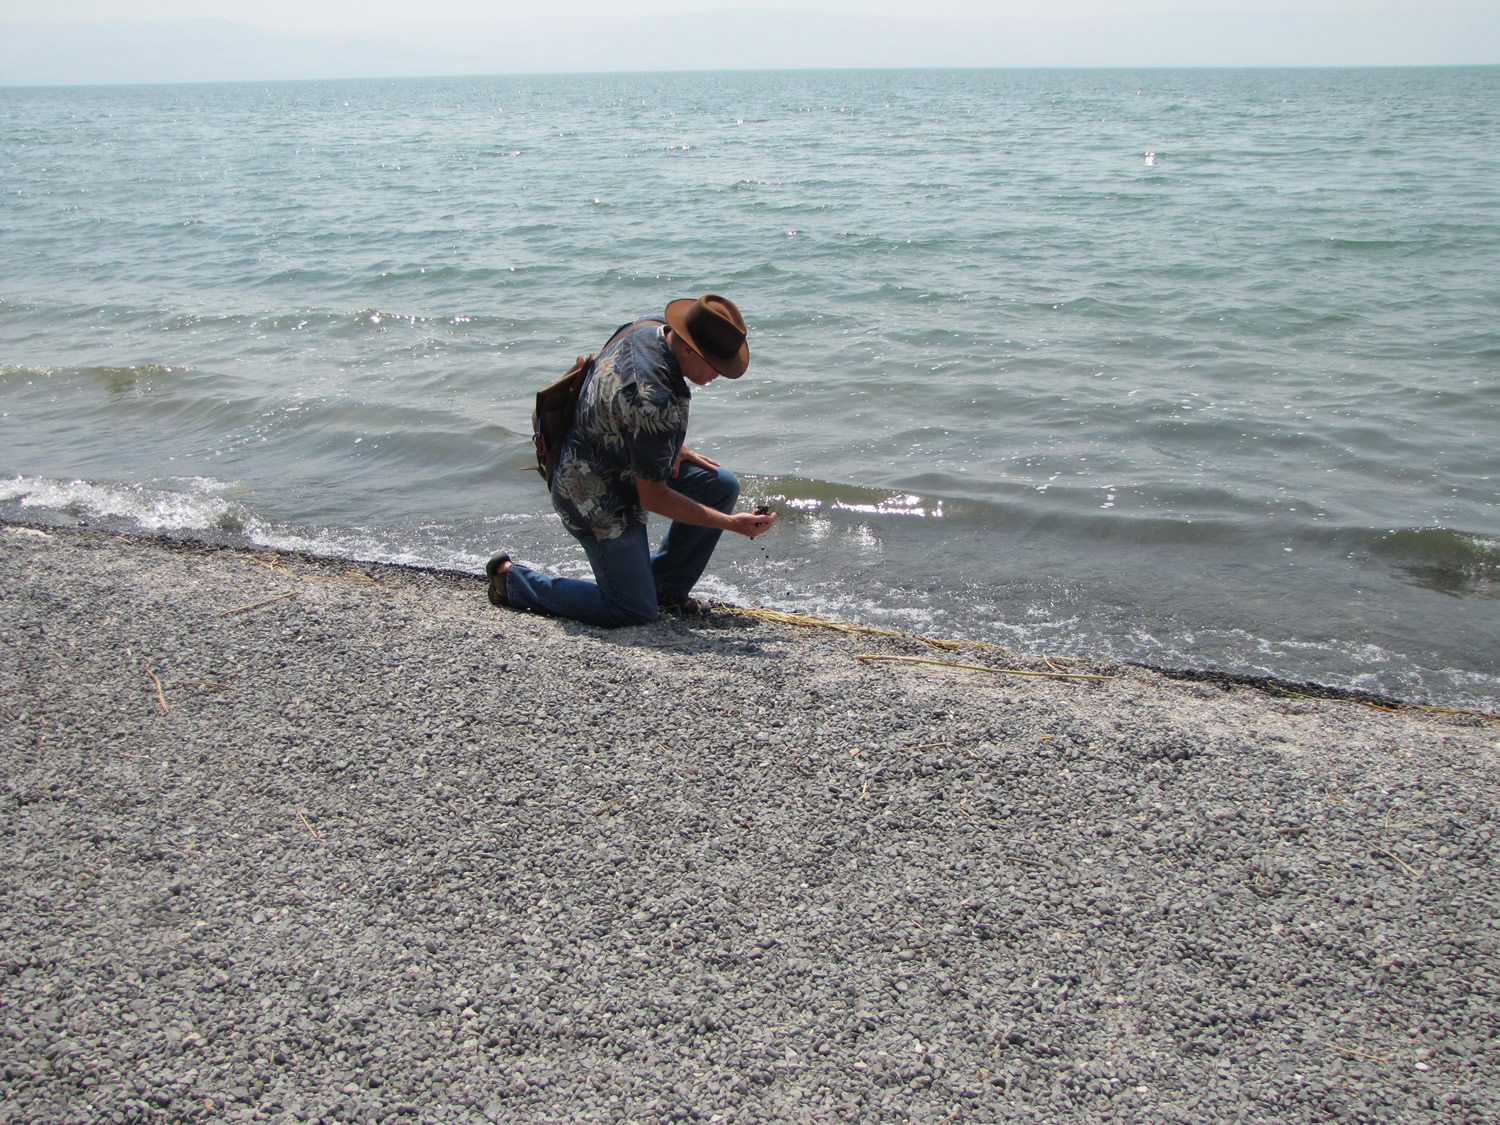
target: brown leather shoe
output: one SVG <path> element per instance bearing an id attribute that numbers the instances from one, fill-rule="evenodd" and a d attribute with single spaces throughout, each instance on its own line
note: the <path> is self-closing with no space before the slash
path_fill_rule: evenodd
<path id="1" fill-rule="evenodd" d="M 658 589 L 657 594 L 659 611 L 680 616 L 697 616 L 703 612 L 702 604 L 692 596 L 671 594 Z"/>
<path id="2" fill-rule="evenodd" d="M 511 561 L 509 554 L 501 552 L 491 556 L 486 565 L 486 574 L 488 578 L 488 598 L 491 604 L 498 607 L 511 607 L 507 593 L 506 570 L 505 565 Z"/>

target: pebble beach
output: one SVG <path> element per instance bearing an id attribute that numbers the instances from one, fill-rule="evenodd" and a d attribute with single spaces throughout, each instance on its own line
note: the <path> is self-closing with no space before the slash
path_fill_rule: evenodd
<path id="1" fill-rule="evenodd" d="M 0 1122 L 1301 1122 L 1476 1122 L 1500 1119 L 1500 877 L 1494 863 L 1500 724 L 1480 714 L 1391 709 L 1169 677 L 1159 672 L 768 620 L 726 608 L 614 632 L 490 607 L 481 576 L 70 529 L 0 524 L 0 850 Z"/>

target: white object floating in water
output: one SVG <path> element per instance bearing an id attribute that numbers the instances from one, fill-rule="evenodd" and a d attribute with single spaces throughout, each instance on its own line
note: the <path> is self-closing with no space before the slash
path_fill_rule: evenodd
<path id="1" fill-rule="evenodd" d="M 1148 166 L 1152 166 L 1156 164 L 1157 154 L 1153 151 L 1147 151 L 1145 154 L 1145 164 Z"/>

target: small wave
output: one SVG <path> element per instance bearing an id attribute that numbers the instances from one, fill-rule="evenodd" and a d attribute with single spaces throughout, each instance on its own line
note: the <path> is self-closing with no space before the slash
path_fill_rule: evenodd
<path id="1" fill-rule="evenodd" d="M 1476 563 L 1500 569 L 1500 537 L 1490 536 L 1439 527 L 1423 527 L 1392 530 L 1381 536 L 1377 549 L 1382 553 L 1406 559 L 1423 561 Z"/>
<path id="2" fill-rule="evenodd" d="M 142 364 L 123 367 L 84 367 L 75 369 L 82 377 L 100 382 L 113 394 L 123 394 L 140 391 L 150 392 L 152 383 L 168 379 L 174 375 L 181 376 L 190 370 L 187 365 Z"/>
<path id="3" fill-rule="evenodd" d="M 175 488 L 159 488 L 138 484 L 103 484 L 82 480 L 63 481 L 20 476 L 0 482 L 0 510 L 13 507 L 16 512 L 45 519 L 61 517 L 68 520 L 117 522 L 126 529 L 156 532 L 206 532 L 232 535 L 242 533 L 255 521 L 246 508 L 224 497 L 230 486 L 210 478 L 181 478 L 172 482 Z"/>
<path id="4" fill-rule="evenodd" d="M 71 373 L 86 381 L 98 383 L 114 395 L 149 389 L 151 383 L 190 372 L 191 368 L 187 365 L 140 364 L 125 366 L 88 366 L 65 368 L 22 365 L 0 366 L 0 381 L 46 378 L 61 373 Z"/>
<path id="5" fill-rule="evenodd" d="M 730 270 L 727 276 L 731 281 L 748 283 L 752 281 L 774 282 L 790 272 L 771 261 L 752 262 Z"/>
<path id="6" fill-rule="evenodd" d="M 1454 597 L 1477 597 L 1500 600 L 1500 538 L 1437 527 L 1392 530 L 1380 536 L 1373 544 L 1374 553 L 1391 561 L 1407 583 Z"/>
<path id="7" fill-rule="evenodd" d="M 22 364 L 0 364 L 0 383 L 12 381 L 25 381 L 40 378 L 44 378 L 52 373 L 57 368 Z"/>
<path id="8" fill-rule="evenodd" d="M 1411 242 L 1402 240 L 1370 239 L 1361 239 L 1333 237 L 1328 240 L 1331 245 L 1338 249 L 1360 252 L 1382 251 L 1408 248 L 1417 245 Z"/>

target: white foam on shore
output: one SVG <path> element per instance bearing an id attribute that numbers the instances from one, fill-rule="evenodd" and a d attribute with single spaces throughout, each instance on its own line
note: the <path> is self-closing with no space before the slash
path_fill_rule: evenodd
<path id="1" fill-rule="evenodd" d="M 265 518 L 231 496 L 240 486 L 208 477 L 171 478 L 162 484 L 111 483 L 18 476 L 0 480 L 0 517 L 8 515 L 43 523 L 100 524 L 130 533 L 179 535 L 283 551 L 419 567 L 481 571 L 487 555 L 448 542 L 437 528 L 431 537 L 404 538 L 397 529 L 307 526 Z"/>
<path id="2" fill-rule="evenodd" d="M 23 513 L 44 518 L 48 516 L 124 520 L 143 531 L 162 532 L 187 531 L 238 532 L 254 521 L 247 508 L 224 497 L 232 486 L 206 477 L 176 478 L 171 489 L 137 484 L 100 484 L 83 480 L 59 481 L 46 478 L 17 476 L 0 482 L 0 504 L 13 504 Z"/>

